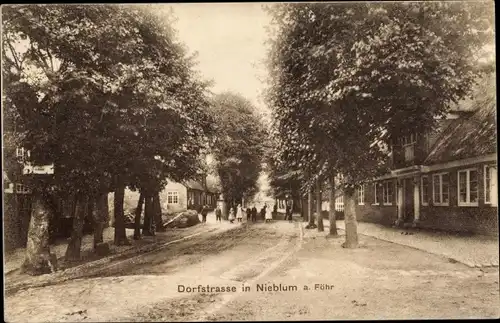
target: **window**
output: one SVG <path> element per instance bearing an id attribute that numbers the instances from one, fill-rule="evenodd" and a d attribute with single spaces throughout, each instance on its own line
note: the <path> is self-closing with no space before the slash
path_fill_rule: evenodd
<path id="1" fill-rule="evenodd" d="M 421 179 L 421 199 L 422 205 L 428 205 L 429 195 L 429 181 L 428 176 L 422 176 Z"/>
<path id="2" fill-rule="evenodd" d="M 393 184 L 391 181 L 387 181 L 383 183 L 383 191 L 382 189 L 383 196 L 383 204 L 386 205 L 391 205 L 392 203 L 393 188 Z"/>
<path id="3" fill-rule="evenodd" d="M 16 157 L 23 158 L 24 156 L 24 150 L 25 152 L 24 148 L 16 148 Z"/>
<path id="4" fill-rule="evenodd" d="M 468 169 L 464 170 L 458 171 L 458 206 L 478 206 L 478 178 L 477 169 Z"/>
<path id="5" fill-rule="evenodd" d="M 343 194 L 335 199 L 335 210 L 339 212 L 343 212 L 344 211 L 344 207 Z"/>
<path id="6" fill-rule="evenodd" d="M 400 139 L 401 145 L 405 146 L 406 145 L 410 145 L 415 143 L 416 141 L 416 136 L 415 134 L 412 134 L 404 136 Z"/>
<path id="7" fill-rule="evenodd" d="M 491 204 L 493 207 L 498 205 L 497 197 L 498 193 L 497 188 L 497 166 L 493 165 L 484 165 L 484 174 L 485 204 Z"/>
<path id="8" fill-rule="evenodd" d="M 30 151 L 25 149 L 22 147 L 18 148 L 16 148 L 16 157 L 23 160 L 28 159 L 30 156 Z"/>
<path id="9" fill-rule="evenodd" d="M 405 161 L 410 161 L 414 160 L 414 149 L 416 141 L 416 135 L 412 134 L 407 136 L 403 136 L 401 139 L 401 143 L 404 151 Z"/>
<path id="10" fill-rule="evenodd" d="M 365 184 L 362 184 L 358 189 L 357 191 L 358 195 L 358 204 L 360 205 L 364 205 L 365 197 L 364 199 L 365 193 Z"/>
<path id="11" fill-rule="evenodd" d="M 377 189 L 378 184 L 376 181 L 374 184 L 374 204 L 377 205 L 379 204 L 378 200 Z"/>
<path id="12" fill-rule="evenodd" d="M 168 191 L 167 194 L 167 203 L 170 204 L 178 204 L 179 202 L 178 192 L 176 191 Z"/>
<path id="13" fill-rule="evenodd" d="M 449 173 L 442 173 L 433 175 L 433 204 L 436 205 L 446 206 L 449 205 Z"/>
<path id="14" fill-rule="evenodd" d="M 16 193 L 21 194 L 29 194 L 30 192 L 29 188 L 23 184 L 19 183 L 16 183 Z"/>

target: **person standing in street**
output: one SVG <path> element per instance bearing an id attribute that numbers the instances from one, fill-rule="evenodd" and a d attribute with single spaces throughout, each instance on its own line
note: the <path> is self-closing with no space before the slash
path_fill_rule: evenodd
<path id="1" fill-rule="evenodd" d="M 266 211 L 267 207 L 267 203 L 266 205 L 265 203 L 260 212 L 260 217 L 261 215 L 262 220 L 265 220 Z"/>
<path id="2" fill-rule="evenodd" d="M 265 217 L 265 221 L 266 223 L 271 222 L 272 218 L 273 219 L 272 215 L 273 211 L 273 208 L 266 208 Z"/>
<path id="3" fill-rule="evenodd" d="M 247 222 L 250 222 L 251 216 L 251 210 L 248 206 L 246 210 Z"/>
<path id="4" fill-rule="evenodd" d="M 236 217 L 238 222 L 242 222 L 243 214 L 243 208 L 240 203 L 237 207 L 236 213 Z"/>
<path id="5" fill-rule="evenodd" d="M 256 222 L 257 218 L 257 208 L 254 206 L 256 205 L 254 205 L 251 210 L 251 216 L 252 222 Z"/>
<path id="6" fill-rule="evenodd" d="M 216 210 L 215 211 L 216 218 L 216 222 L 219 221 L 217 222 L 221 222 L 222 214 L 222 210 L 221 212 L 220 206 L 217 206 Z"/>
<path id="7" fill-rule="evenodd" d="M 208 212 L 208 206 L 206 205 L 205 204 L 202 208 L 201 212 L 202 218 L 202 222 L 205 223 L 206 223 L 206 220 Z"/>
<path id="8" fill-rule="evenodd" d="M 289 222 L 292 222 L 293 206 L 293 200 L 289 198 L 288 198 L 286 202 L 286 213 L 287 213 L 286 217 L 288 218 Z"/>
<path id="9" fill-rule="evenodd" d="M 229 215 L 229 219 L 230 223 L 234 223 L 235 218 L 235 214 L 236 212 L 234 207 L 233 206 L 230 210 Z"/>

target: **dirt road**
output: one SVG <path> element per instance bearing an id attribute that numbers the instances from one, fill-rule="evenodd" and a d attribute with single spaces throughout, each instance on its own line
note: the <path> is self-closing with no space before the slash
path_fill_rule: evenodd
<path id="1" fill-rule="evenodd" d="M 499 292 L 498 287 L 498 270 L 486 272 L 474 269 L 425 252 L 368 237 L 361 236 L 363 247 L 355 250 L 347 250 L 339 247 L 344 238 L 305 237 L 301 222 L 279 222 L 268 224 L 245 224 L 211 230 L 163 248 L 107 265 L 81 278 L 46 287 L 23 290 L 6 298 L 6 322 L 73 321 L 121 321 L 276 320 L 402 318 L 461 318 L 498 317 Z"/>

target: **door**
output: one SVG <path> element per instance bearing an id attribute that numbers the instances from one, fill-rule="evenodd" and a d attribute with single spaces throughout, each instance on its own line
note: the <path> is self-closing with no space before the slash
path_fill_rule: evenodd
<path id="1" fill-rule="evenodd" d="M 413 179 L 411 178 L 406 178 L 403 182 L 403 212 L 404 222 L 413 222 L 414 218 L 414 188 Z"/>

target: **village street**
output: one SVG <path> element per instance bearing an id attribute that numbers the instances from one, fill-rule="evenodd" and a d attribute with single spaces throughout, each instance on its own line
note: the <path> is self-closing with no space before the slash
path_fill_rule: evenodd
<path id="1" fill-rule="evenodd" d="M 105 4 L 49 5 L 26 4 L 2 6 L 2 147 L 4 276 L 5 322 L 283 321 L 287 320 L 500 318 L 495 14 L 491 1 L 368 2 L 334 3 Z"/>
<path id="2" fill-rule="evenodd" d="M 360 234 L 361 249 L 345 249 L 341 247 L 343 230 L 339 230 L 340 238 L 324 239 L 329 227 L 323 233 L 303 228 L 305 224 L 296 216 L 294 223 L 279 221 L 271 223 L 242 224 L 216 223 L 214 215 L 209 214 L 207 223 L 184 229 L 181 235 L 189 238 L 143 253 L 120 257 L 104 265 L 85 270 L 78 277 L 59 283 L 55 280 L 43 287 L 23 289 L 6 294 L 6 322 L 15 322 L 66 321 L 116 321 L 275 320 L 285 317 L 291 320 L 334 319 L 453 318 L 498 317 L 498 267 L 472 268 L 442 255 L 433 254 L 397 243 L 393 243 Z M 204 292 L 200 288 L 234 287 L 236 292 Z M 403 236 L 409 240 L 418 241 L 418 233 Z M 272 291 L 273 284 L 281 287 L 281 291 Z M 262 290 L 264 286 L 271 286 L 271 291 Z M 249 286 L 249 291 L 242 291 L 242 286 Z M 195 292 L 186 292 L 190 286 Z"/>

